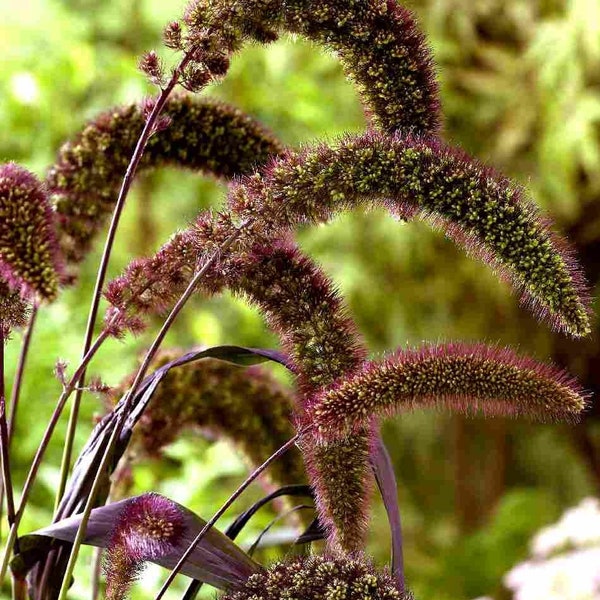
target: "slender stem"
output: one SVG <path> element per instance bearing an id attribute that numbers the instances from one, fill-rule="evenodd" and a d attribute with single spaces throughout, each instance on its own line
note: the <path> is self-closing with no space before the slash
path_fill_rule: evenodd
<path id="1" fill-rule="evenodd" d="M 9 456 L 8 429 L 6 419 L 5 387 L 4 382 L 4 347 L 5 343 L 2 320 L 0 323 L 0 454 L 2 465 L 2 478 L 4 489 L 6 490 L 7 510 L 7 518 L 9 526 L 11 528 L 15 520 L 15 510 L 12 481 Z"/>
<path id="2" fill-rule="evenodd" d="M 8 444 L 9 450 L 11 445 L 16 421 L 16 417 L 22 384 L 25 366 L 27 359 L 33 330 L 35 325 L 38 308 L 37 304 L 34 304 L 31 311 L 29 321 L 24 336 L 20 352 L 17 369 L 14 377 L 9 408 L 10 411 L 8 421 Z M 4 500 L 4 485 L 3 480 L 0 480 L 0 532 L 1 530 L 1 523 Z"/>
<path id="3" fill-rule="evenodd" d="M 157 121 L 172 91 L 178 82 L 182 72 L 192 57 L 192 53 L 187 53 L 182 59 L 179 65 L 174 69 L 171 79 L 161 92 L 156 101 L 140 135 L 129 163 L 117 198 L 99 267 L 89 312 L 82 355 L 85 356 L 91 346 L 102 292 L 104 285 L 108 266 L 118 227 L 125 203 L 147 143 L 154 132 Z M 62 459 L 61 463 L 60 480 L 55 499 L 55 512 L 64 493 L 71 461 L 74 440 L 82 394 L 81 388 L 85 385 L 85 377 L 86 373 L 84 369 L 78 382 L 78 389 L 72 403 Z"/>
<path id="4" fill-rule="evenodd" d="M 240 486 L 235 491 L 205 525 L 181 557 L 171 572 L 156 596 L 154 600 L 160 600 L 200 541 L 201 541 L 218 520 L 243 492 L 269 465 L 281 456 L 294 445 L 296 444 L 304 432 L 299 432 L 268 458 L 263 464 L 256 468 Z"/>
<path id="5" fill-rule="evenodd" d="M 211 256 L 196 274 L 167 317 L 146 355 L 126 396 L 122 411 L 116 423 L 98 468 L 88 496 L 81 520 L 73 545 L 62 584 L 58 600 L 66 600 L 67 595 L 80 547 L 84 538 L 90 514 L 95 502 L 96 495 L 103 481 L 103 477 L 129 411 L 133 398 L 160 346 L 176 318 L 192 295 L 203 276 L 221 257 L 223 252 L 231 246 L 239 236 L 244 228 L 252 223 L 255 219 L 248 219 L 235 229 L 225 241 Z"/>
<path id="6" fill-rule="evenodd" d="M 91 600 L 98 600 L 100 593 L 100 581 L 102 569 L 103 548 L 94 548 L 94 553 L 92 561 L 92 575 L 91 596 Z"/>
<path id="7" fill-rule="evenodd" d="M 5 548 L 2 564 L 0 568 L 0 588 L 4 579 L 10 558 L 17 536 L 18 526 L 21 520 L 33 484 L 36 478 L 42 460 L 60 416 L 69 397 L 75 388 L 83 371 L 102 344 L 110 336 L 105 329 L 96 340 L 63 391 L 52 414 L 31 466 L 23 489 L 20 503 L 15 515 L 14 523 L 11 528 Z"/>
<path id="8" fill-rule="evenodd" d="M 27 326 L 25 330 L 16 372 L 14 377 L 9 408 L 8 431 L 9 447 L 11 443 L 14 433 L 15 424 L 25 368 L 31 343 L 32 336 L 36 321 L 38 310 L 38 305 L 34 304 L 32 308 Z"/>

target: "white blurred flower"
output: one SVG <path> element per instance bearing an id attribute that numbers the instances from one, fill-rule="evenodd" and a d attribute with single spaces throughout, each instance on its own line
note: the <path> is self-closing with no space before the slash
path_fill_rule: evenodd
<path id="1" fill-rule="evenodd" d="M 504 583 L 514 594 L 514 600 L 600 600 L 600 500 L 589 498 L 582 501 L 578 506 L 568 510 L 557 523 L 544 529 L 534 537 L 532 544 L 533 559 L 517 565 L 504 577 Z"/>
<path id="2" fill-rule="evenodd" d="M 586 547 L 593 545 L 600 545 L 600 500 L 593 498 L 586 498 L 577 506 L 566 511 L 558 523 L 543 529 L 535 537 L 532 544 L 532 551 L 535 557 L 547 557 L 557 552 L 565 549 Z"/>

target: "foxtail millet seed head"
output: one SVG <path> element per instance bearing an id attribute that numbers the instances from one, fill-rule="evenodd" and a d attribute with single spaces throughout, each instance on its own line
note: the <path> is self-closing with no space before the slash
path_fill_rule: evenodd
<path id="1" fill-rule="evenodd" d="M 34 174 L 14 163 L 0 164 L 0 275 L 12 290 L 18 291 L 24 298 L 33 298 L 48 302 L 54 300 L 58 293 L 62 272 L 62 263 L 57 247 L 55 232 L 55 217 L 51 207 L 46 189 Z"/>
<path id="2" fill-rule="evenodd" d="M 104 112 L 88 123 L 74 139 L 64 144 L 47 176 L 47 185 L 59 219 L 59 241 L 67 262 L 73 268 L 87 255 L 95 236 L 112 212 L 122 178 L 144 124 L 144 109 L 143 102 L 114 108 Z M 169 117 L 170 125 L 150 138 L 137 174 L 156 167 L 166 166 L 192 170 L 227 179 L 237 175 L 250 172 L 270 156 L 282 152 L 283 147 L 266 128 L 237 109 L 217 101 L 197 98 L 184 94 L 172 96 L 167 102 L 162 116 Z"/>
<path id="3" fill-rule="evenodd" d="M 162 379 L 144 413 L 135 428 L 128 450 L 134 460 L 145 457 L 160 457 L 164 448 L 175 440 L 186 430 L 192 429 L 230 440 L 240 451 L 252 468 L 258 467 L 295 434 L 291 420 L 295 401 L 293 392 L 281 384 L 265 369 L 259 366 L 244 368 L 218 359 L 206 358 L 173 368 Z M 301 483 L 305 479 L 303 462 L 298 452 L 289 451 L 266 472 L 266 481 L 275 486 Z M 184 351 L 177 349 L 164 349 L 152 360 L 151 369 L 157 369 L 183 355 Z M 129 389 L 135 372 L 112 391 L 116 400 Z"/>
<path id="4" fill-rule="evenodd" d="M 339 380 L 329 389 L 320 392 L 311 400 L 306 419 L 317 428 L 318 436 L 324 439 L 342 439 L 382 416 L 390 416 L 414 409 L 434 407 L 453 410 L 469 415 L 481 413 L 487 416 L 524 416 L 540 420 L 575 420 L 585 407 L 587 395 L 564 370 L 516 354 L 510 349 L 474 344 L 450 343 L 398 351 L 382 362 L 365 362 L 359 371 Z"/>
<path id="5" fill-rule="evenodd" d="M 116 519 L 106 552 L 104 568 L 107 580 L 106 598 L 110 600 L 124 600 L 132 583 L 138 578 L 143 569 L 143 563 L 172 553 L 184 536 L 186 528 L 183 512 L 176 503 L 158 494 L 148 493 L 132 499 L 125 505 Z"/>
<path id="6" fill-rule="evenodd" d="M 284 561 L 272 564 L 266 572 L 251 575 L 244 586 L 220 598 L 220 600 L 282 600 L 286 598 L 294 598 L 302 600 L 414 600 L 411 592 L 401 592 L 396 582 L 388 572 L 376 570 L 365 558 L 352 558 L 342 555 L 311 555 L 291 557 Z"/>
<path id="7" fill-rule="evenodd" d="M 512 282 L 521 295 L 522 301 L 556 328 L 574 336 L 585 336 L 590 332 L 588 290 L 566 241 L 553 232 L 520 187 L 458 151 L 446 146 L 436 139 L 397 135 L 388 137 L 372 132 L 366 135 L 347 137 L 333 146 L 319 145 L 272 161 L 258 174 L 243 178 L 230 187 L 229 205 L 234 218 L 245 219 L 254 214 L 261 214 L 262 231 L 279 235 L 300 223 L 328 221 L 341 211 L 383 204 L 394 216 L 408 218 L 418 214 L 442 229 L 468 251 L 489 264 Z"/>

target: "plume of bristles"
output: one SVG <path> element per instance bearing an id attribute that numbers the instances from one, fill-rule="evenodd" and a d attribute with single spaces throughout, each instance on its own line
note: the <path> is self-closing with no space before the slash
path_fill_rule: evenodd
<path id="1" fill-rule="evenodd" d="M 122 275 L 109 282 L 103 294 L 110 304 L 105 314 L 105 328 L 111 336 L 121 338 L 128 331 L 137 334 L 144 330 L 146 323 L 143 316 L 160 314 L 171 306 L 181 294 L 189 282 L 197 262 L 197 252 L 192 241 L 192 235 L 189 231 L 177 232 L 153 257 L 135 259 L 128 265 Z"/>
<path id="2" fill-rule="evenodd" d="M 274 160 L 258 174 L 244 178 L 231 187 L 228 201 L 232 217 L 241 220 L 259 214 L 262 235 L 275 236 L 299 223 L 328 221 L 338 212 L 362 206 L 384 205 L 393 215 L 406 218 L 419 214 L 441 228 L 460 245 L 495 268 L 521 292 L 522 301 L 558 329 L 575 336 L 589 334 L 589 299 L 583 278 L 566 241 L 553 232 L 520 187 L 493 172 L 465 154 L 445 145 L 437 139 L 410 136 L 370 134 L 346 138 L 332 146 L 321 145 Z"/>
<path id="3" fill-rule="evenodd" d="M 55 230 L 55 220 L 46 189 L 35 175 L 15 163 L 0 164 L 0 275 L 11 290 L 16 291 L 23 297 L 48 302 L 53 300 L 58 293 L 62 272 L 62 264 L 56 241 Z"/>
<path id="4" fill-rule="evenodd" d="M 117 517 L 105 555 L 104 569 L 107 581 L 106 599 L 111 600 L 124 600 L 132 584 L 139 576 L 143 570 L 144 562 L 158 558 L 172 553 L 185 534 L 185 525 L 182 512 L 178 505 L 164 497 L 153 493 L 149 493 L 137 497 L 128 502 Z"/>
<path id="5" fill-rule="evenodd" d="M 353 372 L 365 359 L 366 351 L 338 293 L 319 267 L 290 242 L 280 238 L 264 244 L 257 242 L 251 251 L 237 253 L 206 273 L 200 282 L 204 293 L 213 294 L 229 289 L 260 308 L 272 329 L 279 334 L 283 347 L 294 363 L 302 399 L 331 384 L 340 376 Z M 303 454 L 315 490 L 322 523 L 329 529 L 331 545 L 355 551 L 361 549 L 365 538 L 372 481 L 368 460 L 372 435 L 366 431 L 350 440 L 317 446 L 309 432 L 302 443 Z M 153 257 L 138 261 L 138 268 L 157 273 L 167 272 L 167 268 L 155 270 L 157 257 L 190 256 L 189 264 L 174 263 L 186 282 L 195 265 L 191 260 L 201 229 L 202 245 L 207 253 L 212 252 L 231 231 L 232 224 L 224 214 L 215 219 L 208 213 L 204 213 L 192 238 L 184 237 L 190 247 L 184 252 L 175 253 L 170 241 Z M 119 288 L 134 293 L 138 285 L 128 271 L 117 280 Z M 115 309 L 111 308 L 104 319 L 110 323 Z M 297 409 L 300 415 L 303 409 L 301 404 Z"/>
<path id="6" fill-rule="evenodd" d="M 179 23 L 167 25 L 164 38 L 167 45 L 186 51 L 194 58 L 184 74 L 184 85 L 192 89 L 199 89 L 211 79 L 211 75 L 220 76 L 228 69 L 228 55 L 240 48 L 246 38 L 268 43 L 276 39 L 278 31 L 301 35 L 334 51 L 339 57 L 347 76 L 356 83 L 366 109 L 377 127 L 388 132 L 404 129 L 420 133 L 438 133 L 440 126 L 439 92 L 431 52 L 410 11 L 401 7 L 393 0 L 366 0 L 362 2 L 343 2 L 339 0 L 284 2 L 280 0 L 244 0 L 240 2 L 193 0 L 186 9 L 183 20 L 186 30 L 185 36 Z"/>
<path id="7" fill-rule="evenodd" d="M 265 316 L 271 328 L 279 334 L 283 348 L 289 353 L 296 367 L 302 399 L 324 386 L 329 386 L 340 377 L 356 370 L 365 358 L 366 352 L 352 320 L 348 317 L 342 300 L 330 281 L 316 264 L 285 240 L 278 240 L 266 245 L 259 244 L 246 254 L 238 254 L 228 264 L 225 284 L 227 288 L 258 306 Z M 300 442 L 310 480 L 314 489 L 321 522 L 326 527 L 330 546 L 352 552 L 360 551 L 364 546 L 368 517 L 369 501 L 373 483 L 368 460 L 373 433 L 370 426 L 359 430 L 353 438 L 320 445 L 316 444 L 312 432 L 306 434 Z M 206 232 L 211 229 L 207 217 Z M 299 414 L 303 414 L 304 406 L 299 406 Z"/>
<path id="8" fill-rule="evenodd" d="M 386 571 L 377 571 L 366 560 L 339 555 L 312 555 L 291 557 L 285 561 L 272 564 L 267 571 L 251 575 L 243 586 L 226 595 L 221 596 L 221 600 L 280 600 L 284 598 L 297 598 L 303 600 L 414 600 L 411 592 L 401 592 L 394 578 Z"/>
<path id="9" fill-rule="evenodd" d="M 252 468 L 259 466 L 295 434 L 291 421 L 294 399 L 292 391 L 281 384 L 266 370 L 258 366 L 245 368 L 215 359 L 207 358 L 171 369 L 162 380 L 134 431 L 128 452 L 134 461 L 144 457 L 159 457 L 165 447 L 179 437 L 184 429 L 196 429 L 231 440 L 237 446 Z M 288 452 L 266 472 L 267 482 L 277 486 L 300 483 L 305 479 L 302 460 L 298 452 Z M 181 356 L 184 352 L 176 348 L 160 351 L 150 366 L 156 369 Z M 129 389 L 133 377 L 127 377 L 113 392 L 115 400 Z"/>
<path id="10" fill-rule="evenodd" d="M 344 378 L 338 379 L 332 388 L 319 392 L 310 402 L 306 417 L 317 429 L 319 436 L 325 439 L 343 438 L 362 428 L 377 416 L 392 415 L 419 408 L 438 407 L 453 410 L 470 415 L 479 412 L 487 416 L 524 416 L 541 420 L 575 420 L 585 407 L 587 395 L 564 370 L 518 355 L 508 348 L 452 343 L 399 351 L 382 362 L 365 362 L 359 370 Z"/>
<path id="11" fill-rule="evenodd" d="M 72 268 L 83 259 L 90 248 L 94 237 L 112 212 L 122 179 L 145 121 L 145 102 L 109 109 L 90 122 L 79 134 L 60 149 L 56 162 L 47 173 L 47 184 L 59 221 L 59 242 L 67 262 Z M 172 97 L 166 104 L 163 115 L 169 119 L 170 124 L 150 138 L 137 173 L 154 167 L 171 166 L 198 171 L 227 179 L 240 174 L 251 172 L 255 166 L 266 161 L 267 157 L 282 152 L 282 146 L 267 129 L 241 111 L 220 102 L 180 94 Z"/>
<path id="12" fill-rule="evenodd" d="M 30 309 L 29 305 L 24 301 L 19 292 L 11 290 L 8 284 L 5 280 L 0 279 L 0 333 L 5 342 L 9 337 L 10 333 L 13 329 L 22 327 L 26 324 Z"/>

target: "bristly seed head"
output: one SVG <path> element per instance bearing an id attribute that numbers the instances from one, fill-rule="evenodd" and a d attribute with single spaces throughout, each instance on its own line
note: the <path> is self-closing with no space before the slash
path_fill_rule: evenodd
<path id="1" fill-rule="evenodd" d="M 104 568 L 107 580 L 107 590 L 106 597 L 110 600 L 123 600 L 132 584 L 142 571 L 143 563 L 172 553 L 184 536 L 186 527 L 182 511 L 177 504 L 159 494 L 149 493 L 134 498 L 124 506 L 115 523 L 107 549 Z"/>
<path id="2" fill-rule="evenodd" d="M 250 39 L 265 43 L 273 42 L 279 32 L 299 34 L 334 51 L 338 56 L 347 75 L 357 86 L 367 113 L 379 129 L 388 132 L 400 130 L 433 134 L 439 133 L 441 120 L 438 86 L 432 57 L 424 36 L 420 31 L 412 14 L 392 0 L 366 0 L 362 2 L 340 2 L 336 0 L 323 0 L 317 4 L 304 0 L 285 2 L 281 0 L 244 0 L 234 3 L 221 1 L 193 0 L 187 5 L 183 20 L 187 29 L 185 51 L 196 49 L 198 57 L 190 69 L 200 69 L 205 75 L 197 79 L 198 88 L 203 87 L 212 75 L 223 75 L 226 69 L 213 70 L 214 57 L 221 55 L 228 57 Z M 172 43 L 170 33 L 166 36 L 168 45 Z"/>
<path id="3" fill-rule="evenodd" d="M 566 242 L 552 231 L 524 195 L 523 190 L 462 153 L 443 145 L 439 140 L 397 135 L 389 137 L 374 132 L 363 136 L 349 137 L 334 146 L 320 145 L 273 161 L 260 174 L 245 178 L 231 187 L 229 198 L 230 210 L 240 220 L 260 213 L 262 230 L 277 236 L 301 223 L 327 221 L 340 211 L 378 204 L 388 208 L 392 214 L 406 218 L 420 214 L 444 230 L 468 251 L 481 258 L 509 279 L 522 294 L 522 300 L 558 329 L 578 337 L 590 332 L 588 291 Z"/>
<path id="4" fill-rule="evenodd" d="M 4 278 L 11 289 L 19 292 L 23 298 L 36 298 L 43 301 L 52 301 L 58 293 L 62 268 L 55 237 L 55 218 L 45 189 L 35 175 L 14 163 L 0 164 L 0 275 Z"/>
<path id="5" fill-rule="evenodd" d="M 293 392 L 277 382 L 267 370 L 259 366 L 244 368 L 219 360 L 207 358 L 171 369 L 163 378 L 134 431 L 128 450 L 135 460 L 151 457 L 160 457 L 165 447 L 177 439 L 185 430 L 193 428 L 230 440 L 238 447 L 252 468 L 259 466 L 295 434 L 291 419 L 294 403 Z M 268 482 L 278 486 L 303 482 L 305 477 L 302 460 L 298 452 L 288 452 L 267 471 Z M 176 349 L 165 349 L 158 354 L 151 366 L 155 370 L 182 356 L 184 351 Z M 130 388 L 135 373 L 125 379 L 113 392 L 115 400 Z"/>
<path id="6" fill-rule="evenodd" d="M 67 262 L 73 272 L 90 249 L 93 239 L 112 211 L 120 184 L 145 121 L 145 110 L 150 106 L 145 102 L 112 108 L 89 122 L 77 136 L 60 149 L 56 162 L 47 175 L 47 183 L 59 220 L 59 241 Z M 222 103 L 181 94 L 170 98 L 164 107 L 163 117 L 170 119 L 169 126 L 151 137 L 137 173 L 160 166 L 169 166 L 193 170 L 228 179 L 234 176 L 249 172 L 272 155 L 283 152 L 283 147 L 266 128 L 240 111 Z"/>
<path id="7" fill-rule="evenodd" d="M 363 558 L 351 558 L 341 555 L 312 555 L 292 557 L 283 562 L 275 563 L 265 572 L 252 575 L 242 587 L 224 596 L 219 600 L 281 600 L 285 598 L 303 600 L 413 600 L 411 592 L 401 592 L 396 582 L 388 572 L 375 570 L 372 565 Z"/>
<path id="8" fill-rule="evenodd" d="M 514 354 L 509 348 L 498 348 L 481 345 L 444 344 L 397 352 L 385 361 L 365 363 L 360 371 L 340 380 L 331 388 L 316 395 L 307 411 L 307 421 L 314 423 L 322 439 L 340 439 L 383 415 L 392 415 L 417 408 L 438 407 L 470 414 L 481 413 L 492 416 L 527 416 L 543 420 L 575 420 L 585 407 L 587 396 L 563 370 Z"/>

